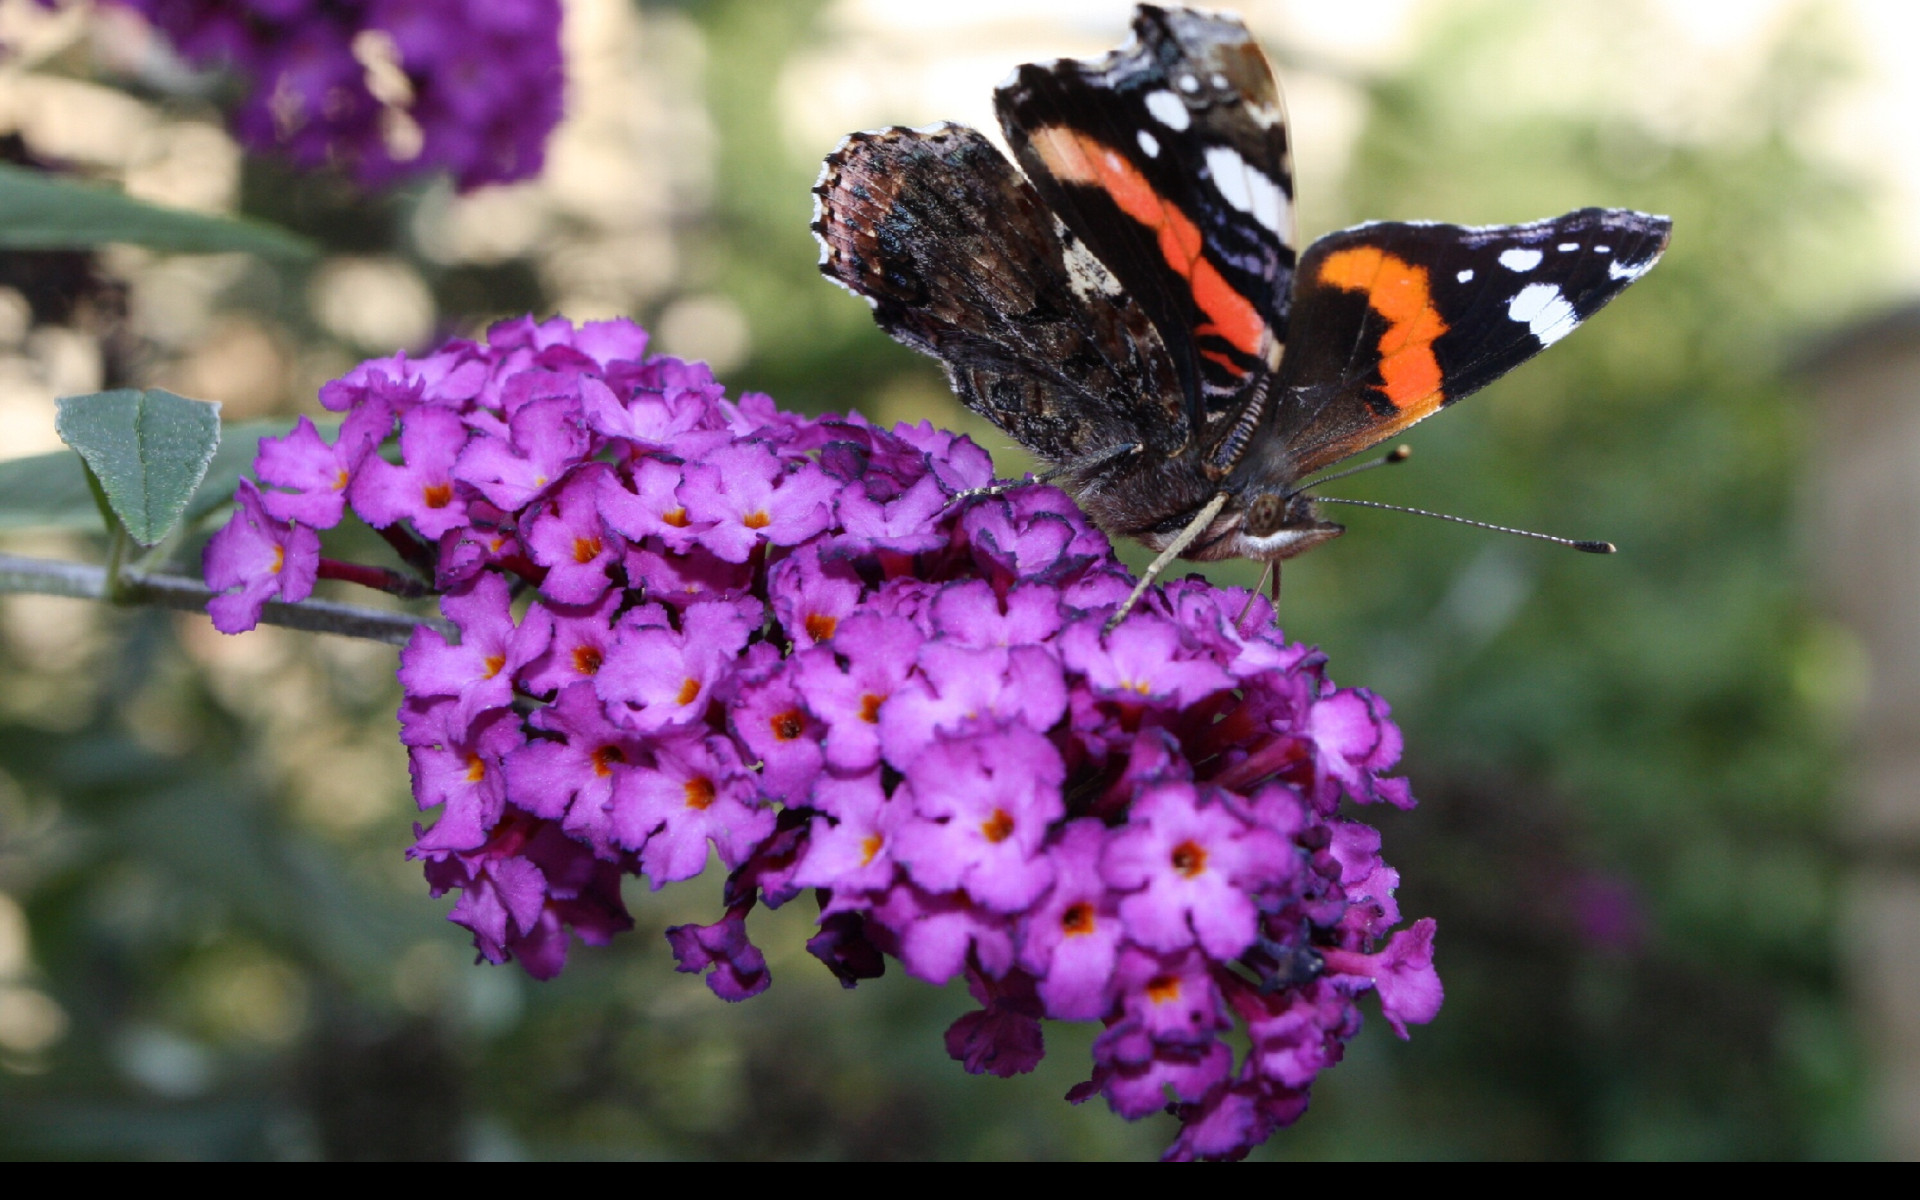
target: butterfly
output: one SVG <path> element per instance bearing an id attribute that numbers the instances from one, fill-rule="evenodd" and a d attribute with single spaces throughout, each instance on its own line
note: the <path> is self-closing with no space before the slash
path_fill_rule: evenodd
<path id="1" fill-rule="evenodd" d="M 1588 208 L 1528 224 L 1476 227 L 1424 222 L 1373 222 L 1328 234 L 1298 252 L 1288 127 L 1272 67 L 1242 22 L 1231 16 L 1139 5 L 1130 42 L 1099 60 L 1020 65 L 995 93 L 996 109 L 1018 170 L 978 131 L 955 123 L 850 134 L 826 160 L 814 191 L 822 273 L 868 301 L 878 325 L 898 341 L 943 361 L 958 398 L 1035 454 L 1098 526 L 1161 552 L 1116 621 L 1175 558 L 1285 560 L 1343 533 L 1343 526 L 1323 519 L 1301 482 L 1480 389 L 1563 337 L 1652 267 L 1669 242 L 1669 218 L 1621 209 Z"/>

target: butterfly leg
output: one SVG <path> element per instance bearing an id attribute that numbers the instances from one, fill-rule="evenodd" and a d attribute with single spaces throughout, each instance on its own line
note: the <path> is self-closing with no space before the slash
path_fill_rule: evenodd
<path id="1" fill-rule="evenodd" d="M 1262 590 L 1266 587 L 1270 578 L 1274 575 L 1278 568 L 1276 562 L 1271 560 L 1265 563 L 1262 574 L 1255 586 L 1249 593 L 1247 601 L 1236 618 L 1234 623 L 1237 628 L 1245 619 Z M 1276 606 L 1277 604 L 1277 582 L 1276 584 Z"/>
<path id="2" fill-rule="evenodd" d="M 1149 566 L 1128 598 L 1116 611 L 1107 623 L 1103 632 L 1112 632 L 1158 577 L 1203 532 L 1207 529 L 1225 506 L 1230 497 L 1228 492 L 1220 492 L 1207 502 Z"/>
<path id="3" fill-rule="evenodd" d="M 1141 452 L 1144 447 L 1138 443 L 1130 443 L 1052 467 L 1038 474 L 1031 474 L 1023 480 L 998 482 L 982 487 L 963 490 L 954 496 L 954 502 L 978 496 L 998 495 L 1023 486 L 1044 484 L 1069 474 L 1091 475 L 1121 459 Z"/>

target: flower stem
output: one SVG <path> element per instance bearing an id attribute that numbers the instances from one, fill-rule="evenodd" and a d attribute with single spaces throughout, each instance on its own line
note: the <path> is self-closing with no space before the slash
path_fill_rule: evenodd
<path id="1" fill-rule="evenodd" d="M 203 612 L 213 593 L 199 582 L 182 576 L 121 570 L 112 597 L 107 569 L 86 564 L 0 554 L 0 593 L 34 593 Z M 403 645 L 418 625 L 426 624 L 454 637 L 452 629 L 437 619 L 308 599 L 296 604 L 268 602 L 260 618 L 261 623 Z"/>
<path id="2" fill-rule="evenodd" d="M 382 568 L 321 557 L 317 572 L 318 578 L 346 581 L 404 598 L 417 598 L 427 594 L 427 588 L 419 580 Z"/>

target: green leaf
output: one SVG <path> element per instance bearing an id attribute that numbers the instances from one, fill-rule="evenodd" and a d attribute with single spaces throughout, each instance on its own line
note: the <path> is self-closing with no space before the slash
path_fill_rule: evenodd
<path id="1" fill-rule="evenodd" d="M 176 527 L 206 472 L 221 438 L 217 405 L 190 400 L 160 389 L 120 390 L 59 399 L 56 426 L 59 436 L 79 453 L 100 484 L 114 512 L 134 540 L 148 546 L 156 544 Z"/>
<path id="2" fill-rule="evenodd" d="M 251 220 L 210 215 L 150 204 L 103 187 L 74 182 L 22 167 L 0 163 L 0 249 L 83 249 L 106 243 L 130 243 L 163 250 L 200 253 L 243 252 L 282 258 L 310 258 L 318 252 L 312 242 L 272 226 Z"/>
<path id="3" fill-rule="evenodd" d="M 73 451 L 62 451 L 0 462 L 0 532 L 33 529 L 58 529 L 102 533 L 101 516 L 93 500 L 84 463 Z M 221 442 L 203 478 L 183 514 L 184 523 L 196 523 L 229 503 L 241 477 L 250 473 L 261 438 L 285 436 L 292 424 L 284 420 L 258 420 L 223 424 Z M 321 435 L 332 441 L 338 422 L 317 422 Z"/>
<path id="4" fill-rule="evenodd" d="M 80 458 L 70 451 L 62 451 L 0 462 L 0 531 L 27 529 L 66 529 L 100 532 L 101 515 L 93 500 L 85 468 Z"/>

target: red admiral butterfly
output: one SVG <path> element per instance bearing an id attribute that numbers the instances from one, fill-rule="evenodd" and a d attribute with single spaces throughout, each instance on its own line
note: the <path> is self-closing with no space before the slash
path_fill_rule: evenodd
<path id="1" fill-rule="evenodd" d="M 942 360 L 961 400 L 1035 453 L 1098 525 L 1162 551 L 1139 590 L 1175 558 L 1284 560 L 1344 532 L 1318 515 L 1300 480 L 1385 439 L 1494 380 L 1568 333 L 1652 266 L 1668 243 L 1668 218 L 1596 207 L 1529 224 L 1478 228 L 1426 223 L 1371 223 L 1323 236 L 1296 258 L 1291 166 L 1284 112 L 1270 64 L 1237 18 L 1140 5 L 1131 42 L 1101 60 L 1022 65 L 994 94 L 1001 124 L 1025 178 L 978 131 L 956 124 L 852 134 L 827 159 L 815 190 L 822 273 L 869 301 L 879 325 L 900 342 Z"/>

